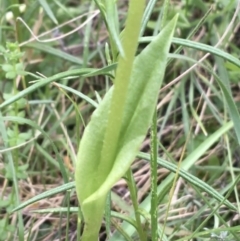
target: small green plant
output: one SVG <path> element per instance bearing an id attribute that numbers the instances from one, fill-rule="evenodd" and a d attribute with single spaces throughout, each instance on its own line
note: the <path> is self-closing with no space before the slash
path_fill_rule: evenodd
<path id="1" fill-rule="evenodd" d="M 239 239 L 239 225 L 232 218 L 239 206 L 238 181 L 239 165 L 233 166 L 235 151 L 240 146 L 240 125 L 238 93 L 238 71 L 240 67 L 238 41 L 231 40 L 238 35 L 237 21 L 240 5 L 233 1 L 181 1 L 177 3 L 172 1 L 140 0 L 119 1 L 111 0 L 75 1 L 29 1 L 26 9 L 26 1 L 11 1 L 3 0 L 0 4 L 0 77 L 0 164 L 1 176 L 0 219 L 0 239 L 13 241 L 56 239 L 68 241 L 73 240 L 143 241 L 228 240 L 234 241 Z M 49 206 L 54 195 L 58 195 L 57 199 L 62 201 L 57 208 Z M 126 201 L 118 192 L 119 182 L 128 195 Z M 80 207 L 71 207 L 76 202 L 75 187 Z M 138 152 L 142 142 L 144 146 L 144 152 Z M 146 133 L 151 125 L 150 137 Z M 11 16 L 7 18 L 4 14 L 10 12 Z M 29 205 L 28 210 L 20 210 Z M 56 231 L 56 222 L 60 228 Z M 38 227 L 42 220 L 47 220 Z M 131 165 L 136 156 L 136 162 Z"/>
<path id="2" fill-rule="evenodd" d="M 22 62 L 19 62 L 19 60 L 23 57 L 24 53 L 20 52 L 19 47 L 17 43 L 12 43 L 8 42 L 6 45 L 6 49 L 2 46 L 0 46 L 0 55 L 1 53 L 5 60 L 5 63 L 1 65 L 3 71 L 6 73 L 5 76 L 8 79 L 15 79 L 18 75 L 22 76 L 26 74 L 26 73 L 24 70 L 24 66 Z"/>
<path id="3" fill-rule="evenodd" d="M 167 62 L 167 56 L 177 20 L 176 16 L 148 46 L 134 59 L 135 53 L 138 43 L 144 6 L 144 1 L 135 0 L 131 0 L 129 4 L 128 16 L 123 34 L 120 54 L 114 85 L 106 95 L 94 113 L 90 122 L 86 128 L 80 144 L 76 169 L 75 173 L 76 185 L 76 190 L 85 222 L 85 226 L 82 241 L 97 240 L 105 205 L 107 194 L 116 181 L 125 175 L 136 155 L 139 147 L 144 138 L 149 127 L 157 100 L 158 92 L 162 82 Z M 145 235 L 141 230 L 141 223 L 140 218 L 136 217 L 140 237 L 143 241 Z M 107 10 L 109 4 L 114 1 L 109 1 L 106 5 Z"/>

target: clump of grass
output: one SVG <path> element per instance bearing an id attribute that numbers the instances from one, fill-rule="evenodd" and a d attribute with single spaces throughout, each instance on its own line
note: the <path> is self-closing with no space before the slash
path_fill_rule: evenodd
<path id="1" fill-rule="evenodd" d="M 141 24 L 139 28 L 140 36 L 137 53 L 141 53 L 176 14 L 179 14 L 163 83 L 159 93 L 151 130 L 144 140 L 133 164 L 107 195 L 103 222 L 98 237 L 102 240 L 239 240 L 239 225 L 238 176 L 239 168 L 238 151 L 240 136 L 239 120 L 238 75 L 240 64 L 238 59 L 239 51 L 237 38 L 239 27 L 236 18 L 239 8 L 239 3 L 222 1 L 186 1 L 169 5 L 169 0 L 162 3 L 150 0 L 145 7 Z M 85 129 L 89 124 L 94 110 L 100 108 L 108 95 L 110 87 L 116 84 L 120 62 L 119 57 L 126 55 L 123 42 L 127 37 L 124 30 L 128 6 L 120 1 L 116 6 L 114 1 L 98 1 L 75 3 L 65 0 L 63 1 L 21 3 L 17 1 L 2 1 L 0 5 L 1 17 L 0 40 L 0 62 L 1 66 L 0 97 L 0 175 L 1 186 L 0 197 L 1 217 L 0 226 L 1 240 L 80 240 L 84 226 L 84 214 L 79 207 L 75 192 L 74 172 L 78 161 L 77 150 Z M 113 136 L 113 132 L 109 131 L 109 141 Z M 85 188 L 78 182 L 78 188 Z"/>

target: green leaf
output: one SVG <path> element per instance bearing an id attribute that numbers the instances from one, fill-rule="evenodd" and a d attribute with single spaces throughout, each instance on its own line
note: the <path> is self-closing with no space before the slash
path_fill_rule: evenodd
<path id="1" fill-rule="evenodd" d="M 237 210 L 236 206 L 227 200 L 217 191 L 206 183 L 191 174 L 187 171 L 181 168 L 179 168 L 174 164 L 161 158 L 157 158 L 159 159 L 157 161 L 159 165 L 167 169 L 173 173 L 178 173 L 179 176 L 193 185 L 204 191 L 213 197 L 220 202 L 222 202 L 228 207 L 233 210 Z M 150 155 L 145 153 L 139 153 L 138 156 L 139 157 L 148 161 L 150 161 Z"/>
<path id="2" fill-rule="evenodd" d="M 96 108 L 98 105 L 98 103 L 97 103 L 86 95 L 85 95 L 78 91 L 74 89 L 64 85 L 58 83 L 57 86 L 67 91 L 71 92 L 79 97 L 83 99 L 90 104 Z"/>
<path id="3" fill-rule="evenodd" d="M 232 120 L 234 124 L 234 127 L 236 135 L 238 140 L 238 144 L 240 144 L 240 116 L 239 111 L 237 107 L 230 91 L 229 88 L 226 87 L 226 83 L 224 83 L 224 81 L 215 74 L 214 75 L 216 79 L 216 80 L 221 88 L 228 106 L 228 111 Z"/>
<path id="4" fill-rule="evenodd" d="M 48 78 L 44 78 L 38 79 L 38 82 L 34 84 L 23 90 L 17 94 L 8 99 L 1 104 L 0 105 L 0 109 L 7 106 L 11 104 L 17 100 L 29 94 L 43 86 L 45 86 L 51 83 L 60 79 L 65 78 L 71 76 L 81 76 L 86 74 L 90 74 L 94 72 L 97 73 L 99 70 L 102 74 L 106 74 L 107 76 L 109 69 L 109 67 L 105 67 L 101 69 L 87 68 L 85 68 L 70 70 L 60 73 L 59 73 Z M 106 72 L 105 70 L 106 68 Z"/>
<path id="5" fill-rule="evenodd" d="M 157 0 L 150 0 L 148 3 L 147 7 L 146 8 L 143 16 L 141 29 L 140 36 L 142 36 L 144 32 L 146 27 L 149 22 L 150 17 L 152 13 Z"/>
<path id="6" fill-rule="evenodd" d="M 123 46 L 122 46 L 119 35 L 119 30 L 118 21 L 116 18 L 118 15 L 115 1 L 111 0 L 106 0 L 105 3 L 106 18 L 109 32 L 110 32 L 112 39 L 121 55 L 123 56 L 124 54 Z"/>
<path id="7" fill-rule="evenodd" d="M 25 142 L 32 137 L 32 135 L 31 131 L 27 131 L 29 132 L 23 132 L 18 134 L 17 139 L 17 145 L 18 145 Z"/>
<path id="8" fill-rule="evenodd" d="M 13 65 L 9 64 L 3 64 L 2 67 L 3 71 L 7 72 L 12 71 L 14 71 L 14 69 Z"/>
<path id="9" fill-rule="evenodd" d="M 239 72 L 240 71 L 240 67 L 239 67 L 232 63 L 227 61 L 225 64 L 225 66 L 228 70 L 233 71 L 238 71 Z"/>
<path id="10" fill-rule="evenodd" d="M 232 55 L 218 48 L 208 45 L 186 39 L 177 38 L 173 38 L 172 41 L 172 43 L 186 47 L 187 47 L 195 49 L 206 52 L 208 53 L 208 52 L 212 54 L 220 57 L 227 60 L 231 63 L 235 64 L 236 66 L 240 67 L 240 60 Z M 156 37 L 141 37 L 139 41 L 141 43 L 145 43 L 150 42 Z"/>
<path id="11" fill-rule="evenodd" d="M 49 17 L 57 26 L 58 22 L 54 15 L 54 14 L 51 9 L 49 5 L 46 0 L 39 0 L 39 2 Z"/>
<path id="12" fill-rule="evenodd" d="M 1 208 L 9 206 L 11 204 L 11 200 L 10 199 L 4 200 L 1 199 L 0 202 L 0 206 Z"/>
<path id="13" fill-rule="evenodd" d="M 79 58 L 69 54 L 61 50 L 54 48 L 50 46 L 45 43 L 30 43 L 26 45 L 26 47 L 33 48 L 50 54 L 55 56 L 66 60 L 76 64 L 81 65 L 83 64 L 83 61 Z"/>
<path id="14" fill-rule="evenodd" d="M 111 101 L 113 101 L 114 89 L 116 86 L 109 91 L 94 113 L 90 122 L 85 130 L 80 146 L 78 154 L 78 158 L 75 175 L 78 198 L 80 202 L 85 222 L 85 233 L 82 240 L 97 240 L 98 233 L 102 218 L 107 193 L 112 186 L 125 174 L 135 157 L 149 127 L 157 100 L 159 88 L 161 87 L 167 61 L 167 57 L 172 37 L 177 20 L 176 16 L 147 47 L 136 58 L 133 65 L 130 81 L 125 100 L 119 135 L 116 139 L 108 139 L 115 143 L 110 146 L 106 145 L 106 131 L 109 131 L 109 112 L 114 111 L 118 115 L 119 108 L 118 103 L 111 109 Z M 104 149 L 104 145 L 109 148 Z M 123 102 L 124 98 L 119 100 Z M 124 50 L 127 56 L 127 51 Z"/>
<path id="15" fill-rule="evenodd" d="M 22 98 L 15 102 L 15 105 L 16 103 L 19 109 L 24 108 L 27 104 L 27 100 L 24 98 Z M 6 100 L 10 99 L 16 95 L 16 93 L 12 94 L 14 93 L 3 93 L 3 97 L 5 101 Z"/>
<path id="16" fill-rule="evenodd" d="M 6 73 L 5 77 L 8 79 L 15 79 L 17 75 L 17 73 L 16 72 L 12 72 L 12 70 L 10 73 L 10 71 Z"/>
<path id="17" fill-rule="evenodd" d="M 17 168 L 16 173 L 18 179 L 26 179 L 28 176 L 27 170 L 28 168 L 28 164 L 24 164 L 26 165 L 22 165 Z"/>
<path id="18" fill-rule="evenodd" d="M 75 187 L 75 183 L 74 182 L 71 182 L 63 184 L 62 185 L 52 189 L 44 192 L 38 195 L 33 197 L 22 203 L 11 211 L 12 212 L 14 212 L 24 208 L 25 207 L 31 204 L 41 200 L 45 198 L 47 198 L 53 195 L 60 193 L 64 191 L 66 191 Z"/>

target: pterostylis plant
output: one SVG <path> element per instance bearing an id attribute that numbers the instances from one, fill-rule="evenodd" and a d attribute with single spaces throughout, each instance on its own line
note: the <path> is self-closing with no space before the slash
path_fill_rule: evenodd
<path id="1" fill-rule="evenodd" d="M 115 75 L 114 84 L 106 94 L 103 100 L 93 114 L 91 120 L 87 126 L 82 137 L 78 153 L 75 175 L 76 183 L 76 189 L 85 224 L 82 239 L 84 241 L 93 241 L 98 240 L 98 235 L 102 220 L 107 195 L 112 186 L 122 177 L 126 174 L 137 153 L 151 123 L 158 96 L 158 92 L 161 86 L 167 62 L 167 57 L 172 38 L 177 20 L 177 15 L 169 22 L 146 48 L 136 57 L 135 56 L 138 44 L 143 14 L 145 6 L 145 0 L 129 0 L 128 13 L 124 30 L 121 34 L 121 39 L 116 28 L 116 20 L 107 26 L 111 37 L 111 43 L 112 51 L 118 50 L 119 56 L 117 61 L 118 65 Z M 98 4 L 104 17 L 111 17 L 115 8 L 115 1 L 103 1 Z M 118 55 L 112 53 L 113 58 Z"/>

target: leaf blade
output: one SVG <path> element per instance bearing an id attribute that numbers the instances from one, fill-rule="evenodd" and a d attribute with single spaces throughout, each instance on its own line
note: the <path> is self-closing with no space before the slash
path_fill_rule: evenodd
<path id="1" fill-rule="evenodd" d="M 161 85 L 167 62 L 167 57 L 171 42 L 171 40 L 177 20 L 177 15 L 163 30 L 156 39 L 149 44 L 135 60 L 129 86 L 124 105 L 123 114 L 120 132 L 120 138 L 112 139 L 108 139 L 115 142 L 112 157 L 107 160 L 114 161 L 113 165 L 101 159 L 105 140 L 104 136 L 107 129 L 109 130 L 108 114 L 111 109 L 111 103 L 113 96 L 115 86 L 108 92 L 96 111 L 94 113 L 90 122 L 85 130 L 79 150 L 75 175 L 77 192 L 84 216 L 86 227 L 86 234 L 82 240 L 96 240 L 103 213 L 106 196 L 108 191 L 116 181 L 124 175 L 137 153 L 139 147 L 145 136 L 151 121 L 157 99 L 159 89 Z M 119 110 L 118 106 L 114 106 Z M 106 147 L 106 152 L 109 151 Z"/>

